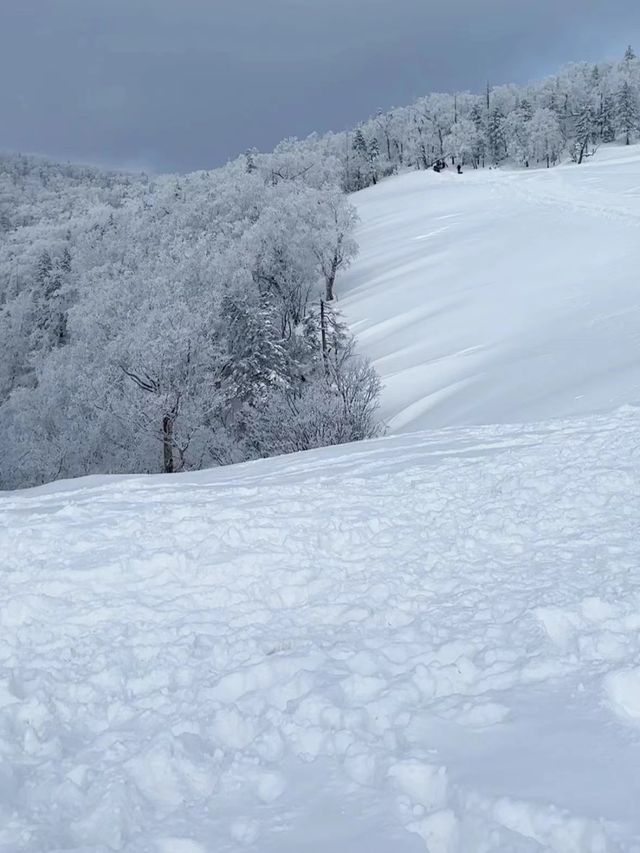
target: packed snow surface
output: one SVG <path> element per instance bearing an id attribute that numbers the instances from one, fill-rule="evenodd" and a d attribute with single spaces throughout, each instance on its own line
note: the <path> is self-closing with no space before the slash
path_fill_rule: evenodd
<path id="1" fill-rule="evenodd" d="M 88 478 L 15 493 L 0 498 L 0 852 L 57 851 L 156 853 L 216 853 L 220 851 L 379 853 L 426 850 L 430 853 L 604 853 L 640 851 L 640 504 L 640 411 L 628 406 L 613 414 L 520 427 L 494 426 L 415 434 L 175 477 Z"/>
<path id="2" fill-rule="evenodd" d="M 358 239 L 362 255 L 340 284 L 341 304 L 385 382 L 383 413 L 393 432 L 452 425 L 530 421 L 608 409 L 640 399 L 638 356 L 640 349 L 640 147 L 601 147 L 596 156 L 580 166 L 569 164 L 547 170 L 466 169 L 460 176 L 451 168 L 442 173 L 409 172 L 353 196 L 361 217 Z"/>

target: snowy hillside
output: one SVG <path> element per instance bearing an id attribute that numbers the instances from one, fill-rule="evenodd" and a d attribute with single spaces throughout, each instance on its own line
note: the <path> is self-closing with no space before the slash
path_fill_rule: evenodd
<path id="1" fill-rule="evenodd" d="M 354 195 L 362 222 L 358 235 L 362 255 L 342 282 L 342 305 L 385 383 L 384 414 L 393 432 L 450 425 L 525 421 L 592 412 L 640 400 L 640 296 L 638 273 L 640 266 L 640 147 L 601 147 L 595 158 L 578 167 L 570 164 L 548 170 L 466 170 L 462 176 L 453 173 L 410 172 Z"/>
<path id="2" fill-rule="evenodd" d="M 639 299 L 640 149 L 609 148 L 585 165 L 548 170 L 404 174 L 359 193 L 361 257 L 338 285 L 342 306 L 385 381 L 384 411 L 391 437 L 209 471 L 169 476 L 87 477 L 0 496 L 0 853 L 226 853 L 242 850 L 268 853 L 640 853 L 640 540 L 640 442 Z"/>
<path id="3" fill-rule="evenodd" d="M 640 636 L 639 539 L 640 414 L 628 406 L 615 414 L 527 427 L 485 427 L 393 438 L 174 477 L 85 478 L 0 497 L 0 627 L 0 852 L 215 853 L 222 851 L 373 853 L 426 850 L 430 853 L 608 853 L 640 850 Z"/>

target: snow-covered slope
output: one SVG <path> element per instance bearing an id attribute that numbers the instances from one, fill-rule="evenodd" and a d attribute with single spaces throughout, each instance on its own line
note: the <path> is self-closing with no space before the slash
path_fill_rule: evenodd
<path id="1" fill-rule="evenodd" d="M 473 423 L 519 422 L 595 411 L 640 400 L 640 147 L 602 147 L 595 158 L 580 166 L 570 164 L 548 170 L 465 170 L 465 174 L 424 172 L 401 175 L 354 196 L 363 223 L 358 234 L 362 255 L 342 283 L 342 306 L 386 383 L 383 412 L 392 432 Z"/>
<path id="2" fill-rule="evenodd" d="M 360 194 L 362 256 L 343 284 L 343 305 L 386 381 L 384 412 L 394 432 L 443 424 L 454 428 L 394 437 L 208 472 L 170 477 L 88 478 L 0 496 L 0 853 L 223 853 L 227 851 L 345 853 L 640 853 L 640 410 L 627 404 L 640 400 L 638 262 L 640 258 L 640 151 L 611 149 L 578 170 L 404 175 Z"/>
<path id="3" fill-rule="evenodd" d="M 629 407 L 612 415 L 527 427 L 485 427 L 393 438 L 197 474 L 170 477 L 88 478 L 0 497 L 0 852 L 215 853 L 222 851 L 373 853 L 428 850 L 432 853 L 605 853 L 640 850 L 640 635 L 639 536 L 640 413 Z"/>

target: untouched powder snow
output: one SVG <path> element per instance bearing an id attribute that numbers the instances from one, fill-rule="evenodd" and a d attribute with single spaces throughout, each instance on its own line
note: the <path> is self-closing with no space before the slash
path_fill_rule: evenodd
<path id="1" fill-rule="evenodd" d="M 0 497 L 0 845 L 2 853 L 70 851 L 77 853 L 221 853 L 227 851 L 346 853 L 630 853 L 640 850 L 640 654 L 639 519 L 640 411 L 629 406 L 610 414 L 521 427 L 491 426 L 401 436 L 197 474 L 168 477 L 87 478 Z"/>
<path id="2" fill-rule="evenodd" d="M 383 414 L 392 432 L 465 424 L 520 422 L 594 412 L 640 401 L 640 277 L 640 147 L 602 147 L 594 158 L 579 166 L 570 163 L 550 170 L 467 170 L 459 177 L 452 168 L 443 173 L 415 172 L 395 177 L 353 196 L 362 220 L 358 235 L 362 255 L 340 283 L 341 305 L 385 383 Z"/>

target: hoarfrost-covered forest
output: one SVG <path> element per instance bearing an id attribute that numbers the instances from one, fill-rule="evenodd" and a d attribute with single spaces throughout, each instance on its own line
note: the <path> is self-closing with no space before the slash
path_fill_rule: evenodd
<path id="1" fill-rule="evenodd" d="M 640 123 L 640 63 L 630 47 L 620 62 L 571 65 L 555 76 L 530 86 L 489 86 L 480 93 L 430 94 L 408 107 L 382 112 L 350 132 L 285 140 L 270 155 L 251 150 L 222 168 L 185 175 L 154 177 L 55 164 L 23 155 L 0 155 L 0 423 L 3 439 L 0 488 L 16 488 L 84 474 L 191 470 L 376 436 L 383 429 L 376 412 L 381 382 L 361 354 L 339 312 L 340 276 L 356 255 L 357 216 L 347 196 L 401 170 L 430 168 L 440 159 L 474 169 L 501 166 L 549 168 L 568 159 L 580 165 L 603 143 L 637 141 Z"/>

